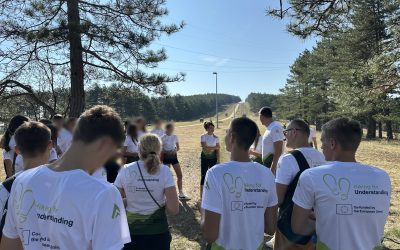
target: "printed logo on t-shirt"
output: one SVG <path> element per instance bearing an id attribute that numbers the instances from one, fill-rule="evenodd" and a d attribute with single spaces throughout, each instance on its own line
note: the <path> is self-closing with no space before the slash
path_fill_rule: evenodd
<path id="1" fill-rule="evenodd" d="M 260 183 L 245 183 L 242 178 L 243 177 L 238 176 L 234 176 L 230 173 L 225 173 L 223 176 L 224 183 L 226 188 L 228 192 L 234 195 L 234 199 L 231 203 L 231 212 L 238 211 L 242 212 L 244 209 L 261 208 L 263 209 L 265 207 L 263 205 L 259 204 L 255 201 L 249 201 L 243 202 L 242 197 L 243 193 L 262 193 L 260 192 L 268 193 L 268 190 L 264 188 Z"/>
<path id="2" fill-rule="evenodd" d="M 341 200 L 347 200 L 348 198 L 349 193 L 351 184 L 350 180 L 346 178 L 341 177 L 343 178 L 336 179 L 336 177 L 330 174 L 327 174 L 323 175 L 323 181 L 327 187 L 328 187 L 332 194 L 336 196 L 340 195 L 339 196 Z"/>
<path id="3" fill-rule="evenodd" d="M 112 220 L 113 219 L 117 218 L 120 214 L 120 209 L 117 204 L 114 204 L 112 216 Z"/>

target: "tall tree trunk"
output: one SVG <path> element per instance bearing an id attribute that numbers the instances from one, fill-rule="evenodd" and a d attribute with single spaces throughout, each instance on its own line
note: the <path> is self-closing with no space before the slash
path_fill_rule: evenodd
<path id="1" fill-rule="evenodd" d="M 369 139 L 375 139 L 376 137 L 376 122 L 374 118 L 373 120 L 372 114 L 369 114 L 367 120 L 367 134 L 366 138 Z"/>
<path id="2" fill-rule="evenodd" d="M 379 122 L 378 125 L 378 135 L 381 140 L 383 137 L 383 135 L 382 131 L 383 133 L 382 128 L 382 122 Z"/>
<path id="3" fill-rule="evenodd" d="M 394 138 L 392 125 L 392 121 L 386 121 L 387 138 L 389 140 L 393 140 Z"/>
<path id="4" fill-rule="evenodd" d="M 78 117 L 83 111 L 85 107 L 84 77 L 83 61 L 82 56 L 82 47 L 80 27 L 79 4 L 79 0 L 68 0 L 67 3 L 68 23 L 69 35 L 68 37 L 70 45 L 70 56 L 71 78 L 71 89 L 70 104 L 70 108 L 69 117 Z"/>

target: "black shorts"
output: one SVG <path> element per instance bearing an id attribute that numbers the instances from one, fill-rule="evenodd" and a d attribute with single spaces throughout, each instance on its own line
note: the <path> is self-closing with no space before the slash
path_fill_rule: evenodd
<path id="1" fill-rule="evenodd" d="M 207 158 L 202 155 L 201 158 L 201 178 L 200 185 L 203 185 L 205 180 L 205 177 L 208 169 L 212 167 L 217 164 L 217 158 Z"/>
<path id="2" fill-rule="evenodd" d="M 163 160 L 163 164 L 166 165 L 174 165 L 179 164 L 179 162 L 177 156 L 178 155 L 168 155 L 164 154 Z"/>
<path id="3" fill-rule="evenodd" d="M 125 244 L 124 248 L 122 249 L 127 250 L 168 250 L 170 249 L 170 245 L 172 238 L 170 232 L 166 232 L 166 233 L 151 235 L 131 235 L 131 243 Z"/>

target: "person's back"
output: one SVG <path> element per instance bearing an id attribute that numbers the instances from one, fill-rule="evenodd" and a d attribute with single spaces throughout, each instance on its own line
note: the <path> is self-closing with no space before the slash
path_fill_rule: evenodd
<path id="1" fill-rule="evenodd" d="M 204 184 L 204 188 L 202 208 L 221 214 L 221 218 L 219 236 L 213 245 L 211 249 L 220 249 L 216 246 L 220 246 L 226 249 L 258 249 L 263 246 L 264 240 L 264 215 L 266 208 L 277 205 L 274 177 L 271 171 L 260 164 L 255 162 L 244 162 L 230 161 L 230 162 L 219 164 L 208 170 L 206 183 Z"/>
<path id="2" fill-rule="evenodd" d="M 300 234 L 310 234 L 315 230 L 318 237 L 317 249 L 330 249 L 334 250 L 351 249 L 380 249 L 385 225 L 389 210 L 391 189 L 389 176 L 384 170 L 358 163 L 354 157 L 362 137 L 362 129 L 358 122 L 345 118 L 339 118 L 331 121 L 324 125 L 321 139 L 323 152 L 326 158 L 331 163 L 304 171 L 300 177 L 293 199 L 294 204 L 292 219 L 293 231 Z M 309 219 L 312 208 L 315 214 L 315 229 Z"/>
<path id="3" fill-rule="evenodd" d="M 309 194 L 301 191 L 304 189 L 313 190 L 314 200 L 314 208 L 318 238 L 317 249 L 372 249 L 381 245 L 381 238 L 383 234 L 384 227 L 389 210 L 390 198 L 390 179 L 387 173 L 380 169 L 354 162 L 334 162 L 330 164 L 307 170 L 303 173 L 297 192 L 293 200 L 298 206 L 307 207 L 309 203 Z"/>
<path id="4" fill-rule="evenodd" d="M 124 207 L 117 191 L 112 185 L 94 178 L 81 169 L 59 172 L 49 169 L 47 165 L 44 165 L 21 173 L 15 181 L 10 197 L 9 210 L 7 220 L 15 222 L 6 226 L 3 233 L 10 238 L 19 237 L 21 232 L 17 228 L 22 230 L 22 242 L 26 249 L 40 249 L 44 248 L 61 249 L 118 249 L 121 239 L 121 234 L 125 236 L 124 240 L 129 240 L 129 232 L 120 230 L 108 230 L 108 228 L 118 229 L 114 225 L 120 225 L 122 221 L 126 220 L 125 213 L 121 211 Z"/>
<path id="5" fill-rule="evenodd" d="M 207 171 L 206 178 L 204 185 L 202 205 L 203 212 L 202 217 L 202 225 L 203 235 L 207 242 L 211 245 L 211 249 L 262 249 L 264 242 L 264 233 L 271 234 L 275 233 L 277 212 L 277 198 L 274 177 L 271 170 L 258 163 L 252 162 L 249 157 L 249 149 L 255 139 L 257 132 L 257 126 L 254 122 L 247 118 L 237 118 L 232 121 L 230 128 L 225 139 L 226 149 L 231 152 L 231 161 L 214 166 Z"/>
<path id="6" fill-rule="evenodd" d="M 118 191 L 114 186 L 89 175 L 95 171 L 109 159 L 123 142 L 124 134 L 120 118 L 112 109 L 106 106 L 96 106 L 86 111 L 80 116 L 71 147 L 66 151 L 60 159 L 50 164 L 41 166 L 21 173 L 15 181 L 11 191 L 8 211 L 1 244 L 1 249 L 22 249 L 22 244 L 24 249 L 121 249 L 130 239 L 123 203 Z M 43 159 L 48 160 L 49 154 Z"/>

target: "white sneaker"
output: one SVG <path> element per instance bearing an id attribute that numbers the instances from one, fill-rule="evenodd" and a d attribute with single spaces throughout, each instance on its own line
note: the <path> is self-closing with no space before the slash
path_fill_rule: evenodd
<path id="1" fill-rule="evenodd" d="M 192 199 L 183 193 L 180 193 L 178 197 L 180 201 L 181 200 L 186 201 L 187 201 Z"/>
<path id="2" fill-rule="evenodd" d="M 267 248 L 273 249 L 275 240 L 275 234 L 270 240 L 265 243 L 267 244 L 265 244 Z"/>

